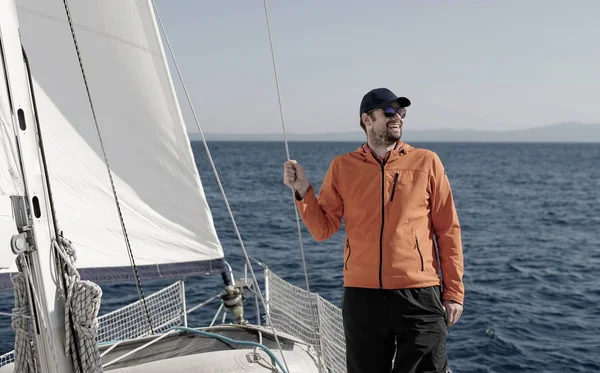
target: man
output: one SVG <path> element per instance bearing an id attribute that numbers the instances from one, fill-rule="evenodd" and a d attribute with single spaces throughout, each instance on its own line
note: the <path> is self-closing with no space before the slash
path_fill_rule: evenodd
<path id="1" fill-rule="evenodd" d="M 397 96 L 386 87 L 370 90 L 363 98 L 360 107 L 360 123 L 367 136 L 367 142 L 354 151 L 334 158 L 323 181 L 318 199 L 301 165 L 292 159 L 284 164 L 284 183 L 295 190 L 296 202 L 305 225 L 317 241 L 324 241 L 339 230 L 342 218 L 345 222 L 343 317 L 346 345 L 347 368 L 349 373 L 369 373 L 390 372 L 393 363 L 393 372 L 447 372 L 446 340 L 448 327 L 454 325 L 461 315 L 464 296 L 461 231 L 447 175 L 437 154 L 429 150 L 414 148 L 401 140 L 406 109 L 411 103 L 409 99 Z M 443 281 L 443 292 L 438 272 L 441 266 Z"/>

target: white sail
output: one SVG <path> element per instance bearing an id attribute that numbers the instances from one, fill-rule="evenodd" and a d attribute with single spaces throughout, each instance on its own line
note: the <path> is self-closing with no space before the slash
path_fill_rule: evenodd
<path id="1" fill-rule="evenodd" d="M 130 246 L 141 276 L 152 277 L 212 272 L 223 269 L 223 253 L 195 164 L 167 65 L 151 4 L 147 1 L 98 0 L 68 2 L 84 70 L 101 136 L 108 159 Z M 121 224 L 65 8 L 63 0 L 18 0 L 17 5 L 22 41 L 31 72 L 37 111 L 47 160 L 52 196 L 59 227 L 77 248 L 77 265 L 83 277 L 98 280 L 130 279 L 132 272 Z M 6 272 L 15 271 L 14 267 L 0 274 L 0 289 L 11 285 Z M 4 120 L 6 110 L 2 109 L 0 121 Z"/>

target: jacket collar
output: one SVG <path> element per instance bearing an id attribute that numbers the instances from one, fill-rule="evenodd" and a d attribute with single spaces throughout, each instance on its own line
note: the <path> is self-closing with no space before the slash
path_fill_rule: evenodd
<path id="1" fill-rule="evenodd" d="M 380 157 L 372 151 L 367 142 L 363 143 L 357 150 L 363 154 L 363 155 L 368 154 L 372 154 L 374 158 L 380 162 L 387 161 L 392 153 L 397 151 L 399 155 L 400 154 L 406 154 L 412 147 L 400 139 L 396 143 L 395 147 L 392 151 L 388 151 L 384 157 Z"/>

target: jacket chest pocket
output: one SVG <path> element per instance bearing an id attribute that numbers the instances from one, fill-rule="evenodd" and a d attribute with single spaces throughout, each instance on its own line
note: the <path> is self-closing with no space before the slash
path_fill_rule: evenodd
<path id="1" fill-rule="evenodd" d="M 394 206 L 410 204 L 416 202 L 420 204 L 421 206 L 426 207 L 428 203 L 429 193 L 427 178 L 427 175 L 419 171 L 391 170 L 386 172 L 386 179 L 387 199 L 386 204 L 393 204 Z"/>
<path id="2" fill-rule="evenodd" d="M 389 197 L 385 207 L 384 225 L 386 230 L 386 238 L 392 242 L 401 240 L 406 250 L 410 250 L 415 255 L 419 262 L 419 270 L 422 266 L 423 258 L 423 242 L 418 242 L 417 236 L 421 237 L 419 232 L 423 232 L 423 229 L 428 229 L 428 217 L 430 210 L 430 201 L 428 183 L 428 177 L 426 173 L 419 171 L 410 171 L 392 170 L 389 175 Z"/>

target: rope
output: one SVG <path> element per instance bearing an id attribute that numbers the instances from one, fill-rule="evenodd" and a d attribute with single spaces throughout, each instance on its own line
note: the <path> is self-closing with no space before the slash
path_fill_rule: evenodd
<path id="1" fill-rule="evenodd" d="M 107 363 L 103 365 L 103 367 L 107 367 L 132 355 L 144 349 L 161 340 L 170 335 L 175 331 L 171 330 L 170 330 L 165 333 L 159 335 L 155 337 L 149 342 L 141 346 L 122 355 Z M 119 343 L 121 342 L 117 342 L 117 344 Z M 165 369 L 167 369 L 168 370 L 166 366 Z"/>
<path id="2" fill-rule="evenodd" d="M 283 108 L 275 57 L 268 11 L 267 0 L 263 0 L 266 21 L 268 33 L 271 56 L 275 82 L 277 93 L 279 109 L 284 139 L 287 161 L 291 160 L 288 142 L 287 131 L 284 118 Z M 300 250 L 301 252 L 302 264 L 306 285 L 306 290 L 310 293 L 309 281 L 302 236 L 301 231 L 300 216 L 295 201 L 295 192 L 292 188 L 292 202 L 294 206 Z M 315 320 L 315 313 L 312 312 L 312 321 L 316 331 L 320 334 L 318 326 L 320 325 L 318 311 L 317 309 L 316 316 L 317 320 Z M 314 311 L 315 307 L 311 296 L 309 300 L 311 311 Z M 319 356 L 322 356 L 320 342 L 317 346 Z M 321 370 L 321 365 L 319 365 L 319 370 Z"/>
<path id="3" fill-rule="evenodd" d="M 102 373 L 101 357 L 97 346 L 98 314 L 100 307 L 102 292 L 101 288 L 93 282 L 80 280 L 80 276 L 75 266 L 76 255 L 70 241 L 61 236 L 51 242 L 60 256 L 59 263 L 67 288 L 65 299 L 65 355 L 71 356 L 76 371 L 88 373 Z"/>
<path id="4" fill-rule="evenodd" d="M 186 99 L 190 107 L 196 125 L 202 138 L 203 144 L 207 154 L 208 159 L 215 177 L 229 215 L 232 221 L 234 230 L 239 241 L 245 260 L 251 272 L 253 282 L 262 305 L 267 310 L 266 303 L 262 294 L 247 252 L 226 195 L 211 154 L 205 136 L 199 123 L 197 115 L 191 101 L 189 93 L 185 84 L 178 64 L 157 9 L 154 0 L 151 0 L 160 27 L 163 33 L 164 38 L 175 67 L 177 73 L 182 85 Z M 288 367 L 278 338 L 271 319 L 270 313 L 267 311 L 265 315 L 273 333 L 277 345 L 281 353 L 286 368 Z"/>
<path id="5" fill-rule="evenodd" d="M 20 315 L 22 314 L 10 313 L 0 312 L 0 316 L 7 316 L 12 318 L 12 317 L 28 319 L 32 319 L 34 318 L 30 316 Z"/>
<path id="6" fill-rule="evenodd" d="M 238 344 L 244 346 L 251 346 L 262 349 L 268 355 L 272 358 L 282 371 L 284 373 L 290 372 L 289 368 L 283 366 L 282 364 L 268 347 L 260 343 L 250 341 L 234 340 L 230 338 L 223 336 L 219 334 L 202 331 L 185 327 L 173 327 L 172 330 L 178 330 L 200 335 L 205 337 L 214 338 L 229 344 Z"/>
<path id="7" fill-rule="evenodd" d="M 269 38 L 271 54 L 278 99 L 280 114 L 283 130 L 287 160 L 290 160 L 290 154 L 287 136 L 287 132 L 285 124 L 282 103 L 277 72 L 273 46 L 270 25 L 266 0 L 264 0 L 265 16 L 266 16 Z M 309 283 L 302 238 L 300 220 L 299 214 L 294 203 L 299 240 L 304 272 L 307 291 L 310 291 Z M 294 202 L 295 197 L 293 189 L 292 192 L 292 202 Z"/>
<path id="8" fill-rule="evenodd" d="M 138 271 L 132 251 L 124 221 L 120 205 L 118 196 L 113 179 L 111 170 L 100 131 L 96 114 L 92 99 L 79 48 L 67 0 L 63 0 L 65 9 L 67 16 L 79 63 L 81 72 L 94 122 L 108 174 L 112 190 L 113 196 L 115 201 L 126 246 L 130 262 L 132 267 L 139 298 L 141 302 L 146 316 L 146 320 L 151 334 L 154 334 L 151 320 L 145 300 L 144 293 Z"/>
<path id="9" fill-rule="evenodd" d="M 15 331 L 14 370 L 15 373 L 32 373 L 37 371 L 38 362 L 34 352 L 32 340 L 30 332 L 30 308 L 27 285 L 28 285 L 26 275 L 20 271 L 13 276 L 15 306 L 12 310 L 13 315 L 11 325 Z"/>
<path id="10" fill-rule="evenodd" d="M 40 311 L 36 320 L 37 329 L 47 331 L 49 327 L 49 323 L 46 319 L 45 312 L 42 310 L 41 301 L 33 281 L 32 271 L 27 257 L 27 253 L 23 253 L 17 256 L 17 267 L 19 272 L 24 273 L 27 285 L 27 289 L 31 292 L 26 294 L 29 305 L 30 312 L 33 313 L 34 308 Z M 43 332 L 41 338 L 45 339 L 44 343 L 49 349 L 49 353 L 53 361 L 48 361 L 45 363 L 52 363 L 58 372 L 58 365 L 55 356 L 55 347 L 50 338 L 48 332 Z M 36 351 L 36 344 L 33 338 L 33 333 L 41 333 L 33 327 L 33 324 L 30 324 L 30 340 L 32 340 L 31 347 L 32 345 L 35 360 L 36 358 L 36 365 L 39 369 L 40 363 L 38 354 Z"/>
<path id="11" fill-rule="evenodd" d="M 74 316 L 73 321 L 74 331 L 78 336 L 77 340 L 71 340 L 71 343 L 77 343 L 80 353 L 82 366 L 79 367 L 81 372 L 97 373 L 102 372 L 102 362 L 97 345 L 98 322 L 97 318 L 100 307 L 102 292 L 100 287 L 91 281 L 77 281 L 73 286 L 69 307 Z"/>
<path id="12" fill-rule="evenodd" d="M 283 373 L 290 372 L 277 358 L 273 352 L 266 346 L 261 343 L 257 343 L 251 341 L 235 340 L 216 333 L 213 333 L 185 327 L 173 327 L 165 333 L 136 348 L 124 354 L 105 364 L 104 367 L 107 367 L 124 359 L 129 357 L 138 352 L 150 346 L 177 331 L 180 331 L 193 334 L 197 334 L 204 337 L 217 339 L 225 343 L 234 348 L 232 345 L 252 346 L 253 347 L 262 349 L 276 363 Z M 119 341 L 109 348 L 109 350 L 120 343 Z M 259 332 L 259 336 L 261 336 L 260 331 Z"/>

